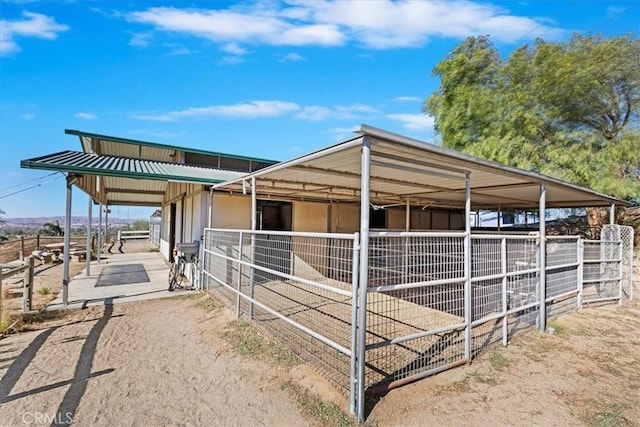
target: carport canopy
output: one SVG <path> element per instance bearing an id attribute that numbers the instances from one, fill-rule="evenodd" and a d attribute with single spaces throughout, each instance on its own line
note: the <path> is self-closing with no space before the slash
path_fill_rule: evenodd
<path id="1" fill-rule="evenodd" d="M 369 197 L 372 203 L 382 206 L 410 203 L 424 207 L 464 209 L 466 201 L 466 176 L 470 178 L 471 202 L 474 210 L 492 210 L 539 209 L 541 184 L 545 186 L 547 208 L 606 207 L 628 204 L 623 201 L 552 177 L 486 160 L 368 126 L 363 124 L 355 138 L 295 159 L 268 167 L 242 177 L 214 185 L 215 190 L 247 193 L 251 180 L 255 180 L 255 192 L 258 197 L 266 197 L 299 200 L 334 202 L 361 202 L 362 170 L 361 152 L 364 144 L 370 147 Z"/>
<path id="2" fill-rule="evenodd" d="M 95 202 L 106 205 L 143 206 L 160 207 L 169 182 L 178 182 L 209 185 L 233 179 L 276 162 L 271 160 L 222 153 L 144 141 L 128 139 L 67 129 L 66 134 L 78 136 L 83 151 L 65 151 L 20 161 L 23 168 L 57 171 L 65 173 L 73 180 L 73 184 L 89 195 Z"/>

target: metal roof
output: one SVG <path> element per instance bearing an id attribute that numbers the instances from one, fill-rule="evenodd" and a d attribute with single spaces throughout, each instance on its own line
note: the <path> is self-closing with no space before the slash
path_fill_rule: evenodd
<path id="1" fill-rule="evenodd" d="M 405 203 L 407 199 L 414 205 L 440 207 L 464 208 L 465 199 L 465 177 L 469 173 L 472 190 L 472 204 L 475 209 L 534 209 L 538 207 L 541 183 L 546 185 L 546 207 L 556 208 L 610 206 L 611 204 L 626 205 L 626 202 L 551 177 L 463 154 L 459 152 L 371 127 L 363 124 L 358 137 L 296 159 L 268 167 L 238 179 L 215 185 L 214 190 L 242 191 L 244 180 L 255 176 L 257 195 L 290 199 L 359 202 L 361 183 L 361 148 L 364 137 L 368 139 L 371 149 L 371 161 L 370 196 L 373 203 L 380 204 Z"/>
<path id="2" fill-rule="evenodd" d="M 200 154 L 212 157 L 220 157 L 228 159 L 243 160 L 259 164 L 271 165 L 278 162 L 273 160 L 231 154 L 165 144 L 104 135 L 76 130 L 66 129 L 65 133 L 71 135 L 75 135 L 79 137 L 84 152 L 91 153 L 113 155 L 128 157 L 179 163 L 177 157 L 182 153 Z M 251 170 L 260 169 L 256 167 Z"/>
<path id="3" fill-rule="evenodd" d="M 110 205 L 157 206 L 161 205 L 168 182 L 179 182 L 210 185 L 243 176 L 243 172 L 193 166 L 181 164 L 124 157 L 67 151 L 61 152 L 21 161 L 21 167 L 25 168 L 65 172 L 76 177 L 74 184 L 90 195 L 94 200 Z"/>

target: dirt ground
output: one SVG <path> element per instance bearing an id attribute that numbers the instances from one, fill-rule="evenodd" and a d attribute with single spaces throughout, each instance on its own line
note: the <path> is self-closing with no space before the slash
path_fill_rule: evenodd
<path id="1" fill-rule="evenodd" d="M 32 325 L 35 330 L 5 337 L 0 342 L 0 426 L 52 424 L 52 416 L 61 425 L 72 419 L 76 425 L 157 425 L 268 426 L 345 425 L 344 418 L 334 418 L 321 411 L 310 415 L 298 395 L 306 389 L 336 403 L 346 412 L 347 401 L 304 365 L 293 366 L 263 361 L 244 355 L 223 336 L 235 319 L 228 309 L 203 306 L 201 298 L 166 299 L 91 308 Z M 394 390 L 370 403 L 367 424 L 373 426 L 541 425 L 546 426 L 640 426 L 640 304 L 637 299 L 621 307 L 613 305 L 586 309 L 554 319 L 555 336 L 531 331 L 514 338 L 509 347 L 498 347 L 484 353 L 473 363 Z M 636 297 L 640 297 L 640 281 L 636 280 Z M 302 388 L 290 387 L 293 382 Z"/>

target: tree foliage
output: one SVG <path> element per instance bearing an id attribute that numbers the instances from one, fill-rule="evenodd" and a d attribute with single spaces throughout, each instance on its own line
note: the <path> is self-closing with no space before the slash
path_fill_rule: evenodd
<path id="1" fill-rule="evenodd" d="M 624 199 L 640 201 L 640 40 L 631 36 L 609 37 L 575 35 L 566 43 L 553 43 L 537 40 L 533 46 L 525 45 L 517 49 L 506 59 L 502 59 L 488 37 L 469 37 L 434 67 L 433 74 L 440 78 L 440 88 L 426 100 L 423 110 L 434 116 L 436 128 L 442 139 L 442 145 L 486 158 L 547 174 Z"/>
<path id="2" fill-rule="evenodd" d="M 64 233 L 57 220 L 56 219 L 55 223 L 48 223 L 50 222 L 43 224 L 43 225 L 40 231 L 40 234 L 47 236 L 62 236 L 65 234 Z"/>

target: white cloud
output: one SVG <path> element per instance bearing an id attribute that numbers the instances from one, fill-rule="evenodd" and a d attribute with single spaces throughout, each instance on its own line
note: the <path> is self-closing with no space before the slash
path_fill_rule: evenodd
<path id="1" fill-rule="evenodd" d="M 296 119 L 311 121 L 320 121 L 332 119 L 341 120 L 348 120 L 368 118 L 382 115 L 378 109 L 364 104 L 355 104 L 343 106 L 302 106 L 293 102 L 274 100 L 256 100 L 250 102 L 226 105 L 215 105 L 203 107 L 195 107 L 162 113 L 150 112 L 132 114 L 131 116 L 136 119 L 149 121 L 174 122 L 185 119 L 218 117 L 219 118 L 235 118 L 240 119 L 290 116 Z"/>
<path id="2" fill-rule="evenodd" d="M 291 52 L 279 59 L 279 62 L 285 62 L 283 63 L 290 62 L 295 62 L 304 61 L 305 59 L 304 57 L 296 53 L 292 52 Z"/>
<path id="3" fill-rule="evenodd" d="M 386 117 L 393 120 L 401 122 L 403 124 L 403 128 L 414 131 L 419 130 L 433 130 L 434 124 L 434 118 L 431 116 L 423 114 L 388 114 Z"/>
<path id="4" fill-rule="evenodd" d="M 497 41 L 511 43 L 521 40 L 523 36 L 533 38 L 532 27 L 549 38 L 560 37 L 565 32 L 556 26 L 548 18 L 534 18 L 512 14 L 509 10 L 486 3 L 466 0 L 457 1 L 363 0 L 337 1 L 323 1 L 294 0 L 284 3 L 259 2 L 249 6 L 234 6 L 224 9 L 182 9 L 167 7 L 154 7 L 126 15 L 130 21 L 153 26 L 158 31 L 190 35 L 225 45 L 231 43 L 238 45 L 243 44 L 284 46 L 341 46 L 351 41 L 372 49 L 424 46 L 432 37 L 462 39 L 468 36 L 489 34 Z"/>
<path id="5" fill-rule="evenodd" d="M 236 43 L 229 43 L 222 47 L 223 51 L 232 55 L 239 56 L 245 55 L 247 53 L 247 49 L 241 47 Z"/>
<path id="6" fill-rule="evenodd" d="M 74 117 L 85 120 L 93 120 L 97 119 L 97 116 L 95 114 L 91 113 L 81 112 L 79 112 L 74 114 Z"/>
<path id="7" fill-rule="evenodd" d="M 333 139 L 337 141 L 341 141 L 356 137 L 356 132 L 360 131 L 360 125 L 354 125 L 350 127 L 335 127 L 329 130 L 332 135 L 333 135 Z"/>
<path id="8" fill-rule="evenodd" d="M 36 116 L 36 114 L 31 112 L 26 113 L 22 114 L 22 118 L 25 120 L 31 120 L 35 118 Z"/>
<path id="9" fill-rule="evenodd" d="M 394 98 L 394 101 L 399 102 L 422 102 L 423 100 L 422 98 L 413 96 L 399 96 Z"/>
<path id="10" fill-rule="evenodd" d="M 129 42 L 129 45 L 139 47 L 144 47 L 148 46 L 152 38 L 152 34 L 147 32 L 148 33 L 137 33 L 133 34 Z"/>
<path id="11" fill-rule="evenodd" d="M 269 100 L 271 101 L 254 101 L 247 103 L 228 105 L 216 105 L 205 107 L 196 107 L 183 110 L 175 111 L 159 114 L 136 114 L 132 117 L 142 120 L 169 122 L 174 122 L 182 119 L 191 118 L 206 118 L 210 117 L 241 118 L 278 117 L 300 110 L 300 108 L 297 104 L 288 102 Z"/>
<path id="12" fill-rule="evenodd" d="M 611 7 L 607 7 L 606 12 L 608 18 L 611 19 L 615 19 L 617 18 L 628 9 L 627 7 L 623 7 L 609 6 Z"/>
<path id="13" fill-rule="evenodd" d="M 59 24 L 51 17 L 41 14 L 23 11 L 21 20 L 0 20 L 0 54 L 6 54 L 20 51 L 21 49 L 17 43 L 15 38 L 23 38 L 32 37 L 52 40 L 57 38 L 58 34 L 69 29 L 68 25 Z"/>

